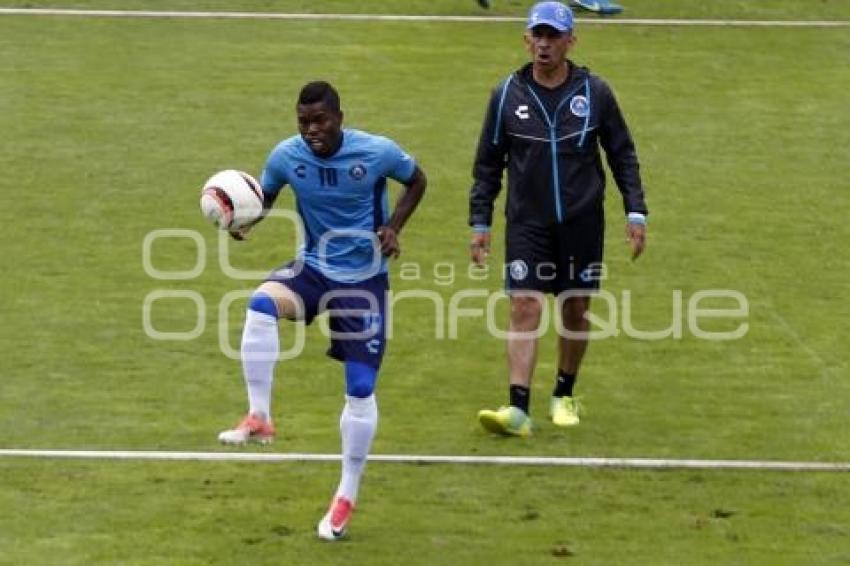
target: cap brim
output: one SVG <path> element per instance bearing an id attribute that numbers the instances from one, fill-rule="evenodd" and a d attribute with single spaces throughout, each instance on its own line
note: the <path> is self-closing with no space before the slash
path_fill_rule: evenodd
<path id="1" fill-rule="evenodd" d="M 543 19 L 539 19 L 527 25 L 527 29 L 532 29 L 543 25 L 551 27 L 560 32 L 571 31 L 572 28 L 561 23 L 553 20 Z"/>

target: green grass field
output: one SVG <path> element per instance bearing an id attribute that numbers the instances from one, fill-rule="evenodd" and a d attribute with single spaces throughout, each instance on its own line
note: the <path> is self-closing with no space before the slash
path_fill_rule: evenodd
<path id="1" fill-rule="evenodd" d="M 303 82 L 324 77 L 339 86 L 348 125 L 392 136 L 417 157 L 431 180 L 427 196 L 402 237 L 403 262 L 418 262 L 423 273 L 419 281 L 403 281 L 394 265 L 394 289 L 434 291 L 446 302 L 462 288 L 501 289 L 499 276 L 476 282 L 468 277 L 466 211 L 472 157 L 489 88 L 524 61 L 520 24 L 116 19 L 0 16 L 0 151 L 2 221 L 0 448 L 126 449 L 228 451 L 215 443 L 216 433 L 239 417 L 246 405 L 239 364 L 220 353 L 218 304 L 227 292 L 252 289 L 259 279 L 232 280 L 219 268 L 218 236 L 201 218 L 197 205 L 199 186 L 214 171 L 232 166 L 257 173 L 272 145 L 295 132 L 293 101 Z M 506 402 L 504 344 L 488 335 L 482 320 L 462 319 L 457 340 L 434 339 L 435 309 L 424 301 L 402 301 L 378 390 L 381 418 L 375 453 L 575 456 L 850 461 L 850 359 L 846 352 L 850 313 L 844 295 L 850 275 L 850 194 L 846 180 L 850 35 L 845 28 L 696 28 L 586 25 L 573 56 L 612 82 L 637 141 L 651 214 L 647 254 L 632 264 L 621 236 L 619 195 L 612 186 L 608 198 L 607 289 L 616 298 L 631 290 L 635 327 L 655 330 L 670 326 L 674 289 L 687 300 L 702 289 L 736 289 L 749 300 L 748 317 L 704 323 L 716 332 L 750 324 L 741 340 L 714 342 L 697 339 L 684 322 L 683 338 L 644 342 L 623 335 L 592 344 L 578 385 L 588 412 L 577 430 L 558 431 L 543 418 L 555 367 L 553 333 L 543 339 L 532 403 L 540 434 L 525 441 L 489 437 L 474 422 L 477 409 Z M 338 464 L 298 464 L 89 462 L 0 458 L 0 564 L 231 564 L 236 563 L 477 564 L 850 564 L 850 476 L 828 473 L 644 471 L 373 463 L 366 476 L 350 542 L 319 545 L 312 532 L 337 480 Z M 275 451 L 337 453 L 342 381 L 340 366 L 323 356 L 327 340 L 310 327 L 306 353 L 279 367 L 273 408 L 279 428 Z M 5 6 L 481 14 L 472 2 L 395 2 L 268 2 L 79 0 L 7 2 Z M 850 19 L 848 2 L 633 0 L 627 16 L 810 19 Z M 194 229 L 204 237 L 206 269 L 191 281 L 160 281 L 144 274 L 142 242 L 152 230 Z M 203 335 L 192 341 L 154 341 L 143 332 L 142 304 L 156 290 L 199 292 L 208 310 Z M 291 231 L 268 220 L 247 243 L 229 245 L 233 265 L 265 272 L 292 254 Z M 186 331 L 195 325 L 195 306 L 178 299 L 156 303 L 151 314 L 157 330 Z M 191 269 L 196 247 L 186 238 L 157 241 L 152 262 L 161 270 Z M 245 301 L 235 301 L 224 315 L 229 343 L 237 346 Z M 494 14 L 520 15 L 525 4 L 497 1 Z M 441 281 L 447 263 L 459 274 L 449 286 Z M 283 345 L 292 344 L 292 326 L 284 324 Z M 483 308 L 484 299 L 469 299 L 463 306 Z"/>

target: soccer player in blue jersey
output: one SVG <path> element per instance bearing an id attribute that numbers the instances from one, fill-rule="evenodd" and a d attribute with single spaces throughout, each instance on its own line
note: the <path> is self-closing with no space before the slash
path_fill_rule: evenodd
<path id="1" fill-rule="evenodd" d="M 270 207 L 285 184 L 292 188 L 305 232 L 305 242 L 297 257 L 276 271 L 251 295 L 241 345 L 243 371 L 249 399 L 249 414 L 234 428 L 218 435 L 222 443 L 270 442 L 275 433 L 270 408 L 273 373 L 279 351 L 278 320 L 282 318 L 309 324 L 319 312 L 330 312 L 331 344 L 327 354 L 343 363 L 346 386 L 345 402 L 340 419 L 343 458 L 341 479 L 329 509 L 318 525 L 318 536 L 331 541 L 342 537 L 356 503 L 358 488 L 379 418 L 374 389 L 385 346 L 386 294 L 388 290 L 387 258 L 400 254 L 398 234 L 419 203 L 426 189 L 426 177 L 415 161 L 392 140 L 353 129 L 342 129 L 343 116 L 337 91 L 327 82 L 310 82 L 302 88 L 296 106 L 299 134 L 282 141 L 272 150 L 261 177 L 266 209 Z M 391 215 L 388 210 L 387 178 L 400 182 L 404 188 Z M 244 239 L 246 231 L 231 234 L 237 239 Z"/>

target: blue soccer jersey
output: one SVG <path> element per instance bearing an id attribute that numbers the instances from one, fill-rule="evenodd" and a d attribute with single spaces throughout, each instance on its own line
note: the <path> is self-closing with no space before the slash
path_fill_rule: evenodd
<path id="1" fill-rule="evenodd" d="M 342 145 L 332 157 L 324 158 L 316 156 L 300 136 L 294 136 L 280 142 L 270 153 L 261 177 L 261 184 L 266 195 L 274 198 L 285 185 L 291 186 L 295 194 L 297 210 L 304 224 L 305 241 L 298 257 L 331 279 L 343 282 L 357 282 L 387 271 L 386 260 L 380 253 L 380 247 L 374 237 L 376 229 L 388 221 L 387 177 L 402 183 L 410 182 L 416 167 L 415 161 L 392 140 L 353 129 L 344 129 Z"/>

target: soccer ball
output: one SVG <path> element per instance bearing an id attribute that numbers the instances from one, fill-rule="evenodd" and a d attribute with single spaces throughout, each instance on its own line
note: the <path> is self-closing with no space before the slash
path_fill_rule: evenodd
<path id="1" fill-rule="evenodd" d="M 236 170 L 225 170 L 215 174 L 207 180 L 203 186 L 201 194 L 200 205 L 203 216 L 222 230 L 237 230 L 257 220 L 262 213 L 264 200 L 261 186 L 252 176 L 244 172 Z"/>

